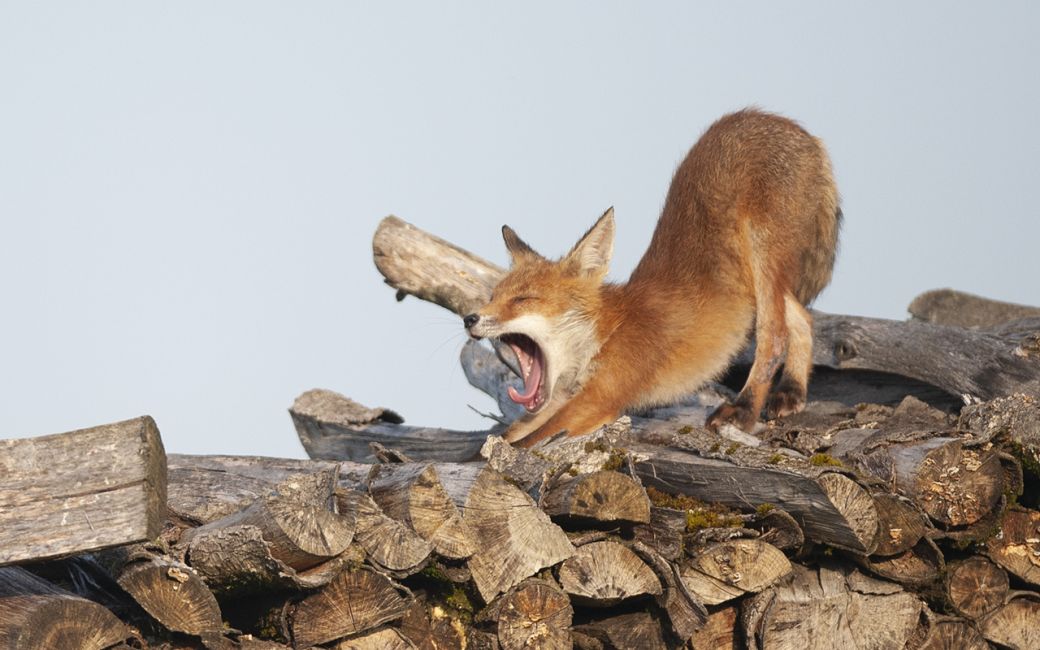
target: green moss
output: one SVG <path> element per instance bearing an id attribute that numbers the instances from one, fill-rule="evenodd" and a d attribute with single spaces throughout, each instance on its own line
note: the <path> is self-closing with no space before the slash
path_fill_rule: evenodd
<path id="1" fill-rule="evenodd" d="M 460 615 L 459 617 L 468 622 L 471 618 L 476 609 L 468 593 L 463 587 L 457 585 L 444 597 L 444 603 L 446 607 Z"/>
<path id="2" fill-rule="evenodd" d="M 429 564 L 419 572 L 419 576 L 442 583 L 450 583 L 451 581 L 447 576 L 440 568 L 433 564 Z"/>
<path id="3" fill-rule="evenodd" d="M 609 458 L 604 463 L 602 469 L 615 471 L 624 466 L 624 462 L 627 456 L 627 450 L 623 448 L 615 448 L 610 450 Z"/>
<path id="4" fill-rule="evenodd" d="M 584 447 L 585 453 L 592 453 L 596 451 L 600 451 L 607 452 L 612 451 L 610 447 L 602 438 L 597 440 L 592 440 L 585 443 Z"/>
<path id="5" fill-rule="evenodd" d="M 825 453 L 816 453 L 811 456 L 809 460 L 810 464 L 814 466 L 832 466 L 843 467 L 841 461 Z"/>
<path id="6" fill-rule="evenodd" d="M 768 503 L 763 503 L 756 507 L 756 512 L 758 516 L 763 516 L 777 508 L 774 504 Z"/>
<path id="7" fill-rule="evenodd" d="M 681 435 L 687 435 L 693 431 L 693 427 L 688 425 L 684 425 L 677 430 L 677 433 Z"/>
<path id="8" fill-rule="evenodd" d="M 685 495 L 675 495 L 666 493 L 649 486 L 646 491 L 651 502 L 654 506 L 686 511 L 686 531 L 690 532 L 701 529 L 710 528 L 741 527 L 744 520 L 737 514 L 719 504 L 708 504 L 698 499 Z"/>
<path id="9" fill-rule="evenodd" d="M 769 457 L 768 462 L 770 464 L 778 464 L 783 460 L 783 455 L 779 453 L 774 453 Z"/>
<path id="10" fill-rule="evenodd" d="M 720 443 L 719 442 L 715 442 L 711 446 L 710 445 L 709 452 L 715 453 L 719 451 L 721 447 Z"/>
<path id="11" fill-rule="evenodd" d="M 579 473 L 577 468 L 573 466 L 572 466 L 567 469 L 567 473 L 572 476 L 577 476 Z"/>
<path id="12" fill-rule="evenodd" d="M 728 446 L 724 453 L 727 455 L 731 455 L 737 451 L 741 445 L 738 443 L 734 442 Z"/>

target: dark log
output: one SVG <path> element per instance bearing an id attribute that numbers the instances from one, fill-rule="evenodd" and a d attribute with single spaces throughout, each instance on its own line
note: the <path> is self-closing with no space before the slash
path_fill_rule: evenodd
<path id="1" fill-rule="evenodd" d="M 391 627 L 383 627 L 376 630 L 336 642 L 331 646 L 331 650 L 413 650 L 417 647 L 398 630 Z"/>
<path id="2" fill-rule="evenodd" d="M 955 611 L 961 615 L 972 620 L 979 620 L 995 610 L 1005 602 L 1009 593 L 1009 580 L 1006 572 L 982 556 L 973 556 L 965 560 L 951 565 L 948 572 L 946 582 L 946 592 L 950 603 Z"/>
<path id="3" fill-rule="evenodd" d="M 707 621 L 702 629 L 698 630 L 690 640 L 687 647 L 693 650 L 744 650 L 745 646 L 738 625 L 738 608 L 734 604 L 713 609 L 709 614 Z"/>
<path id="4" fill-rule="evenodd" d="M 756 539 L 737 539 L 712 545 L 700 551 L 690 560 L 682 564 L 680 575 L 685 586 L 705 605 L 716 605 L 752 593 L 757 593 L 775 583 L 792 571 L 792 565 L 781 551 L 771 545 Z"/>
<path id="5" fill-rule="evenodd" d="M 153 618 L 167 630 L 201 637 L 207 647 L 216 648 L 222 646 L 223 618 L 217 600 L 198 574 L 189 566 L 171 557 L 159 554 L 141 545 L 133 545 L 106 551 L 97 555 L 96 559 L 131 597 Z"/>
<path id="6" fill-rule="evenodd" d="M 678 639 L 685 643 L 706 624 L 708 613 L 704 606 L 686 587 L 675 566 L 651 548 L 636 540 L 631 546 L 632 550 L 652 568 L 660 581 L 663 591 L 657 598 L 657 603 L 667 613 L 672 632 Z"/>
<path id="7" fill-rule="evenodd" d="M 420 650 L 464 650 L 467 646 L 466 631 L 458 619 L 448 616 L 443 609 L 436 605 L 431 605 L 421 600 L 416 600 L 400 622 L 399 627 L 403 635 Z"/>
<path id="8" fill-rule="evenodd" d="M 751 649 L 784 648 L 903 648 L 917 627 L 923 604 L 916 597 L 901 590 L 899 586 L 870 578 L 854 570 L 824 566 L 814 570 L 794 564 L 792 573 L 776 586 L 752 597 L 744 609 L 743 626 Z"/>
<path id="9" fill-rule="evenodd" d="M 1040 512 L 1014 507 L 1007 511 L 1000 523 L 998 532 L 987 540 L 986 547 L 989 557 L 997 564 L 1019 578 L 1034 586 L 1040 586 Z"/>
<path id="10" fill-rule="evenodd" d="M 1032 396 L 1018 394 L 1009 397 L 999 398 L 983 403 L 965 406 L 962 410 L 959 424 L 960 428 L 973 432 L 980 442 L 993 442 L 999 445 L 1020 460 L 1025 470 L 1034 481 L 1040 478 L 1040 400 Z"/>
<path id="11" fill-rule="evenodd" d="M 497 634 L 502 650 L 544 649 L 549 650 L 569 650 L 571 643 L 570 627 L 573 615 L 572 607 L 566 596 L 553 583 L 543 580 L 531 579 L 520 584 L 503 597 L 499 607 Z"/>
<path id="12" fill-rule="evenodd" d="M 914 298 L 907 309 L 913 318 L 931 323 L 967 328 L 990 328 L 1024 318 L 1040 318 L 1040 308 L 998 301 L 951 289 L 938 289 L 925 292 Z"/>
<path id="13" fill-rule="evenodd" d="M 650 502 L 643 487 L 632 478 L 616 471 L 601 471 L 575 476 L 563 475 L 543 493 L 540 506 L 550 517 L 609 523 L 648 523 L 650 519 Z"/>
<path id="14" fill-rule="evenodd" d="M 1008 602 L 997 609 L 980 623 L 981 632 L 986 639 L 1002 648 L 1008 648 L 1012 650 L 1034 650 L 1040 647 L 1040 596 L 1031 592 L 1018 592 L 1012 594 Z"/>
<path id="15" fill-rule="evenodd" d="M 877 547 L 874 552 L 875 556 L 891 556 L 900 554 L 915 546 L 930 528 L 927 518 L 913 502 L 896 494 L 886 493 L 873 494 L 875 506 L 878 512 L 880 533 Z"/>
<path id="16" fill-rule="evenodd" d="M 857 559 L 860 565 L 879 576 L 912 588 L 921 588 L 938 580 L 945 569 L 945 559 L 939 548 L 930 538 L 922 537 L 914 546 L 896 555 L 862 557 Z"/>
<path id="17" fill-rule="evenodd" d="M 793 550 L 800 549 L 805 542 L 805 535 L 797 521 L 788 513 L 778 508 L 769 508 L 763 513 L 757 513 L 756 517 L 746 524 L 749 528 L 761 532 L 759 540 L 768 543 L 781 550 Z"/>
<path id="18" fill-rule="evenodd" d="M 276 484 L 290 477 L 339 469 L 339 487 L 356 488 L 364 485 L 372 465 L 346 461 L 336 462 L 243 456 L 212 456 L 171 454 L 168 458 L 169 470 L 168 507 L 170 514 L 195 524 L 204 524 L 240 511 L 271 491 Z"/>
<path id="19" fill-rule="evenodd" d="M 352 515 L 356 522 L 356 540 L 364 550 L 370 562 L 398 577 L 410 575 L 422 569 L 426 564 L 433 549 L 431 544 L 402 522 L 397 521 L 386 515 L 370 495 L 358 491 L 346 490 L 339 490 L 336 495 L 340 511 Z"/>
<path id="20" fill-rule="evenodd" d="M 253 527 L 259 529 L 270 550 L 271 557 L 296 570 L 303 570 L 315 566 L 344 552 L 353 539 L 355 526 L 353 518 L 339 515 L 333 496 L 338 478 L 338 469 L 332 469 L 315 474 L 292 476 L 277 484 L 274 490 L 265 495 L 243 510 L 189 531 L 182 537 L 181 542 L 191 544 L 200 537 L 213 536 L 223 529 Z"/>
<path id="21" fill-rule="evenodd" d="M 598 541 L 580 546 L 573 555 L 561 564 L 558 571 L 560 585 L 576 604 L 598 607 L 610 607 L 630 598 L 662 594 L 662 585 L 652 569 L 635 553 L 623 545 L 613 541 Z"/>
<path id="22" fill-rule="evenodd" d="M 991 646 L 986 641 L 974 625 L 960 618 L 934 615 L 930 615 L 923 637 L 918 645 L 908 646 L 918 650 L 990 650 Z"/>
<path id="23" fill-rule="evenodd" d="M 165 514 L 166 488 L 166 459 L 159 433 L 153 420 L 146 416 L 132 420 L 59 434 L 24 439 L 0 440 L 0 565 L 32 560 L 36 561 L 151 539 L 159 534 Z"/>
<path id="24" fill-rule="evenodd" d="M 133 636 L 126 626 L 104 607 L 85 599 L 72 595 L 17 567 L 1 567 L 0 572 L 0 646 L 12 650 L 54 650 L 60 648 L 75 648 L 85 650 L 102 650 L 127 640 Z"/>
<path id="25" fill-rule="evenodd" d="M 325 390 L 311 390 L 297 398 L 290 412 L 298 434 L 309 457 L 316 459 L 375 462 L 370 443 L 378 443 L 401 452 L 415 460 L 458 462 L 474 459 L 487 436 L 488 431 L 458 432 L 435 428 L 411 427 L 402 425 L 403 419 L 397 414 L 385 409 L 368 409 L 339 394 Z"/>
<path id="26" fill-rule="evenodd" d="M 661 624 L 650 614 L 645 612 L 627 613 L 573 627 L 574 631 L 598 641 L 601 648 L 614 648 L 622 650 L 668 650 L 662 634 Z M 696 649 L 702 647 L 695 644 Z"/>
<path id="27" fill-rule="evenodd" d="M 282 615 L 282 634 L 293 641 L 294 647 L 306 648 L 371 629 L 404 616 L 412 602 L 411 594 L 379 573 L 365 569 L 343 571 L 323 588 L 299 601 L 287 604 Z"/>
<path id="28" fill-rule="evenodd" d="M 543 569 L 563 561 L 574 553 L 574 549 L 564 532 L 541 511 L 531 497 L 504 479 L 501 474 L 487 467 L 439 464 L 435 466 L 442 484 L 456 505 L 461 508 L 463 519 L 472 531 L 476 550 L 467 563 L 481 597 L 487 602 Z"/>
<path id="29" fill-rule="evenodd" d="M 1040 397 L 1040 352 L 1031 352 L 1036 346 L 1035 332 L 1040 331 L 1040 321 L 1026 334 L 1021 327 L 1016 332 L 994 333 L 913 321 L 894 321 L 814 312 L 814 364 L 831 368 L 879 371 L 901 375 L 934 385 L 951 394 L 971 399 L 984 399 L 1020 392 Z M 477 257 L 395 218 L 386 218 L 376 232 L 373 243 L 378 266 L 391 286 L 463 315 L 484 304 L 505 271 Z M 392 273 L 380 261 L 390 256 L 392 247 L 404 244 L 394 235 L 399 232 L 407 232 L 407 252 L 396 253 Z"/>
<path id="30" fill-rule="evenodd" d="M 683 536 L 686 530 L 687 523 L 686 512 L 682 510 L 652 506 L 650 510 L 650 521 L 646 524 L 633 526 L 634 539 L 640 541 L 656 551 L 667 560 L 674 561 L 682 555 L 683 547 Z"/>
<path id="31" fill-rule="evenodd" d="M 403 464 L 379 465 L 374 471 L 369 487 L 370 494 L 388 516 L 406 523 L 424 539 L 428 541 L 439 555 L 452 559 L 466 559 L 476 550 L 472 532 L 441 483 L 434 466 L 427 464 Z"/>

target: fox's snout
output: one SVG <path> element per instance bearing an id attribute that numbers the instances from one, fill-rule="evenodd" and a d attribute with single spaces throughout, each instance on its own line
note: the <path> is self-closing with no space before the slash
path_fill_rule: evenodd
<path id="1" fill-rule="evenodd" d="M 476 313 L 471 313 L 463 317 L 463 323 L 466 330 L 470 337 L 475 340 L 479 340 L 485 336 L 480 330 L 481 328 L 475 329 L 481 322 L 481 316 Z"/>

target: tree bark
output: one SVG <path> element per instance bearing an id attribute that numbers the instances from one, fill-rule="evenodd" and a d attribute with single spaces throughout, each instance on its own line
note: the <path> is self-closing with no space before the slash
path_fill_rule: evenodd
<path id="1" fill-rule="evenodd" d="M 166 459 L 159 433 L 153 420 L 146 416 L 132 420 L 59 434 L 24 439 L 0 440 L 0 565 L 33 560 L 37 561 L 151 539 L 160 532 L 165 512 L 166 490 Z"/>
<path id="2" fill-rule="evenodd" d="M 950 289 L 934 289 L 921 294 L 914 298 L 908 308 L 911 315 L 916 319 L 935 324 L 969 328 L 986 329 L 1024 318 L 1040 318 L 1040 308 L 998 301 Z"/>

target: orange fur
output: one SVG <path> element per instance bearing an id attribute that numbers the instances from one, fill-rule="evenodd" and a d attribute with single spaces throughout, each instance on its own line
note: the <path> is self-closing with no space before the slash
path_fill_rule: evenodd
<path id="1" fill-rule="evenodd" d="M 747 383 L 734 403 L 724 405 L 709 417 L 709 427 L 728 422 L 750 431 L 767 402 L 771 417 L 799 411 L 804 404 L 812 357 L 811 319 L 805 307 L 830 280 L 841 217 L 830 164 L 821 142 L 787 118 L 749 109 L 722 117 L 705 132 L 676 171 L 649 248 L 626 284 L 603 284 L 613 243 L 613 215 L 609 210 L 562 260 L 552 262 L 538 255 L 507 227 L 503 232 L 514 263 L 486 307 L 466 319 L 473 337 L 521 333 L 531 337 L 545 352 L 548 371 L 546 404 L 513 424 L 506 437 L 527 447 L 560 431 L 580 436 L 614 420 L 626 409 L 664 403 L 691 392 L 723 372 L 754 331 L 756 355 Z M 773 375 L 787 357 L 783 377 L 770 396 Z"/>

